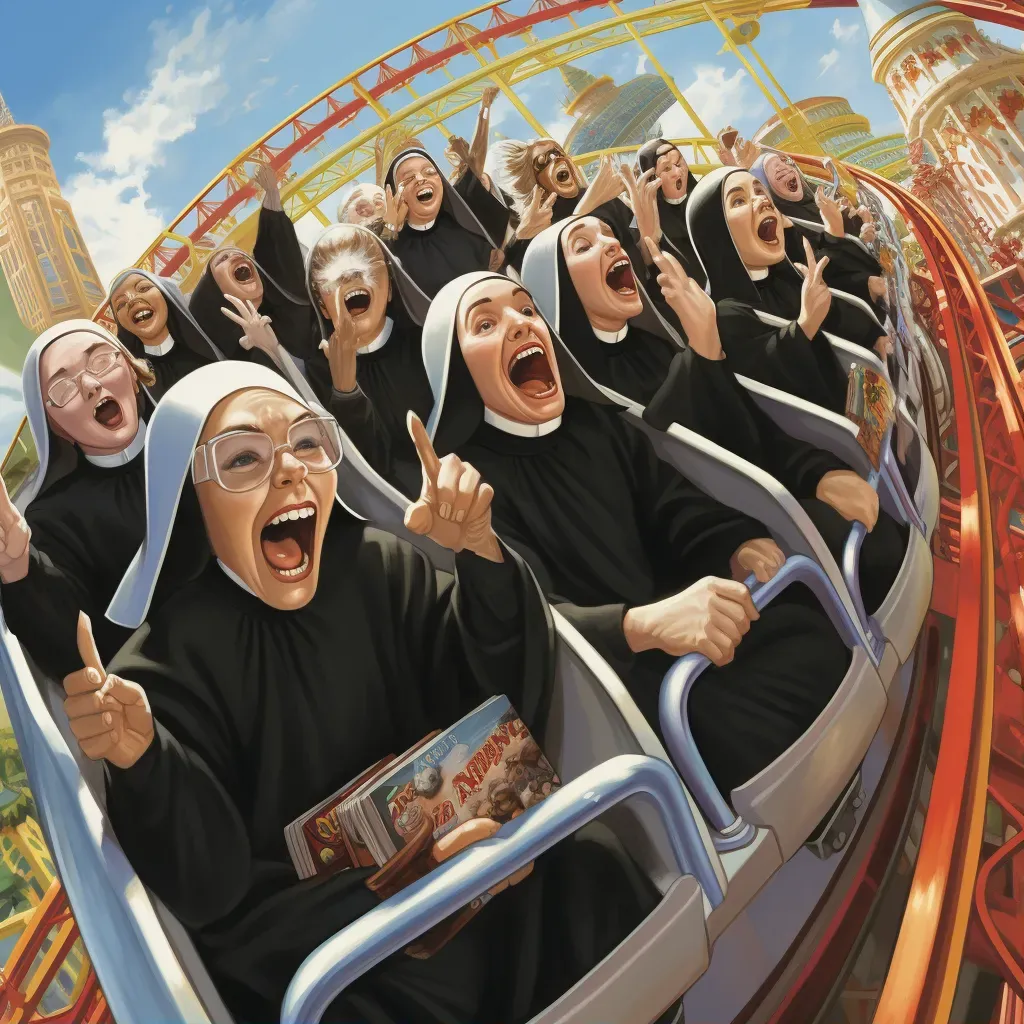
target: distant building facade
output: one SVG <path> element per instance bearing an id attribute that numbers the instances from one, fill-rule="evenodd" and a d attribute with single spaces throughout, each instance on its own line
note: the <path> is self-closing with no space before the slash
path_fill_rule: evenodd
<path id="1" fill-rule="evenodd" d="M 69 204 L 62 196 L 49 156 L 49 137 L 41 128 L 16 123 L 0 97 L 0 265 L 21 321 L 34 334 L 57 322 L 76 317 L 90 317 L 104 296 L 104 291 Z"/>

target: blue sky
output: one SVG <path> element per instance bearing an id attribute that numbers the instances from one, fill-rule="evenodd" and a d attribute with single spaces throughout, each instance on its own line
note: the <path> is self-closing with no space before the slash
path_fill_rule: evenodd
<path id="1" fill-rule="evenodd" d="M 237 154 L 264 132 L 358 66 L 471 6 L 471 0 L 392 0 L 391 4 L 333 0 L 208 0 L 198 3 L 109 0 L 53 0 L 47 5 L 4 3 L 0 9 L 0 36 L 3 40 L 0 89 L 17 120 L 43 126 L 51 136 L 53 161 L 63 189 L 70 198 L 101 273 L 106 278 L 133 261 L 162 227 Z M 899 130 L 899 122 L 883 88 L 873 84 L 860 12 L 853 7 L 765 16 L 756 46 L 794 101 L 812 95 L 846 95 L 880 135 Z M 712 131 L 730 122 L 750 135 L 772 112 L 733 56 L 719 53 L 722 40 L 712 25 L 653 36 L 652 49 Z M 520 94 L 535 115 L 558 136 L 569 126 L 559 101 L 564 88 L 556 75 L 550 73 L 527 82 Z M 583 60 L 581 66 L 623 81 L 644 69 L 639 49 L 630 43 Z M 495 104 L 494 127 L 507 136 L 528 138 L 533 133 L 505 99 Z M 989 25 L 989 35 L 1020 48 L 1022 35 Z M 665 129 L 686 134 L 685 118 L 677 109 L 665 118 Z M 60 32 L 46 33 L 37 16 L 40 9 L 60 24 Z M 448 126 L 469 136 L 473 120 L 466 114 Z M 45 34 L 50 58 L 43 62 L 39 42 Z M 642 0 L 623 0 L 626 10 L 647 6 Z M 511 10 L 524 11 L 530 0 L 513 0 Z M 329 199 L 323 211 L 332 217 L 336 203 Z"/>

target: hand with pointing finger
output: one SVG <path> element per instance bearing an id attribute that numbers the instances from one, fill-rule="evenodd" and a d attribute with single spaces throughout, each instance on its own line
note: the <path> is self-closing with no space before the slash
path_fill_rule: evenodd
<path id="1" fill-rule="evenodd" d="M 92 760 L 103 759 L 125 770 L 135 764 L 152 743 L 154 736 L 153 718 L 145 692 L 136 684 L 106 673 L 93 638 L 89 616 L 81 611 L 78 626 L 78 649 L 85 667 L 66 676 L 63 681 L 66 697 L 64 705 L 72 730 L 84 754 Z"/>
<path id="2" fill-rule="evenodd" d="M 14 505 L 9 496 L 4 482 L 0 476 L 0 580 L 5 583 L 14 583 L 24 578 L 29 572 L 31 531 L 25 518 Z"/>
<path id="3" fill-rule="evenodd" d="M 645 241 L 642 253 L 646 262 L 652 262 L 654 251 L 646 242 L 650 238 L 656 243 L 661 242 L 662 234 L 657 197 L 662 182 L 653 168 L 645 172 L 638 180 L 634 180 L 633 174 L 628 165 L 623 164 L 620 169 L 620 177 L 635 217 L 640 235 Z"/>
<path id="4" fill-rule="evenodd" d="M 420 498 L 408 507 L 405 514 L 405 526 L 413 532 L 426 537 L 457 553 L 467 549 L 490 561 L 503 562 L 502 551 L 491 525 L 491 504 L 494 493 L 490 485 L 483 482 L 477 470 L 454 454 L 438 457 L 420 419 L 410 410 L 407 419 L 407 425 L 422 466 L 423 480 Z"/>
<path id="5" fill-rule="evenodd" d="M 331 375 L 333 388 L 338 392 L 347 393 L 354 391 L 357 383 L 356 374 L 357 364 L 356 360 L 360 339 L 355 323 L 346 306 L 340 289 L 334 294 L 334 300 L 330 311 L 334 329 L 329 340 L 322 340 L 319 347 L 327 356 Z"/>
<path id="6" fill-rule="evenodd" d="M 693 279 L 688 277 L 679 261 L 670 253 L 663 252 L 649 236 L 643 240 L 647 248 L 653 255 L 653 261 L 659 271 L 657 282 L 665 300 L 677 315 L 691 348 L 704 358 L 717 361 L 724 357 L 717 324 L 716 303 Z"/>
<path id="7" fill-rule="evenodd" d="M 244 329 L 245 334 L 239 340 L 240 346 L 247 351 L 255 348 L 273 357 L 279 349 L 279 342 L 271 326 L 272 322 L 270 316 L 260 315 L 252 302 L 229 294 L 224 297 L 236 307 L 237 313 L 221 306 L 221 313 Z"/>
<path id="8" fill-rule="evenodd" d="M 803 275 L 804 279 L 801 291 L 801 310 L 797 322 L 806 337 L 810 339 L 816 335 L 829 311 L 832 297 L 831 292 L 823 279 L 823 273 L 829 262 L 829 257 L 823 257 L 820 261 L 816 260 L 812 247 L 805 237 L 803 244 L 807 261 L 806 266 L 796 265 Z"/>

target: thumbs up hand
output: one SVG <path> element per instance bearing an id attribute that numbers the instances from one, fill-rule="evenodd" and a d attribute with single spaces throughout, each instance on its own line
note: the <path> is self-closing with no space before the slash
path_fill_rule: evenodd
<path id="1" fill-rule="evenodd" d="M 29 569 L 29 546 L 31 531 L 25 519 L 11 501 L 2 478 L 0 478 L 0 579 L 5 583 L 13 583 L 25 578 Z"/>
<path id="2" fill-rule="evenodd" d="M 136 684 L 106 673 L 93 637 L 90 618 L 80 611 L 78 627 L 78 649 L 85 667 L 66 676 L 63 681 L 67 695 L 64 705 L 72 730 L 84 754 L 92 760 L 104 759 L 125 770 L 137 762 L 153 741 L 154 729 L 152 714 L 144 691 Z"/>

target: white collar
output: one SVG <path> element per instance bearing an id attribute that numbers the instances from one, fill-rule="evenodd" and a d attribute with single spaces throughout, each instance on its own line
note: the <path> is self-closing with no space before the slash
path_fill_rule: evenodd
<path id="1" fill-rule="evenodd" d="M 370 353 L 380 349 L 386 344 L 390 337 L 393 326 L 393 321 L 390 317 L 386 317 L 385 323 L 383 328 L 379 335 L 367 345 L 357 350 L 357 356 Z"/>
<path id="2" fill-rule="evenodd" d="M 230 568 L 222 561 L 218 557 L 217 563 L 226 575 L 244 591 L 254 597 L 258 597 L 253 590 Z"/>
<path id="3" fill-rule="evenodd" d="M 610 332 L 604 331 L 592 326 L 593 332 L 598 339 L 607 344 L 615 344 L 620 342 L 625 339 L 629 329 L 628 321 L 619 332 Z"/>
<path id="4" fill-rule="evenodd" d="M 436 218 L 428 223 L 420 225 L 414 224 L 410 222 L 407 222 L 407 226 L 417 231 L 424 232 L 433 227 L 436 222 Z"/>
<path id="5" fill-rule="evenodd" d="M 484 421 L 505 433 L 521 437 L 540 437 L 551 433 L 559 427 L 561 422 L 560 415 L 546 422 L 538 424 L 526 424 L 511 420 L 485 407 L 484 412 Z"/>
<path id="6" fill-rule="evenodd" d="M 161 356 L 165 355 L 171 351 L 175 343 L 173 338 L 168 334 L 167 338 L 157 346 L 143 345 L 145 351 L 147 355 L 156 356 Z"/>
<path id="7" fill-rule="evenodd" d="M 769 275 L 769 268 L 753 268 L 745 267 L 750 278 L 754 281 L 758 281 L 766 279 Z"/>
<path id="8" fill-rule="evenodd" d="M 100 468 L 111 468 L 128 464 L 144 449 L 146 435 L 146 423 L 140 416 L 138 431 L 130 444 L 119 452 L 108 455 L 92 455 L 83 453 L 87 461 Z"/>
<path id="9" fill-rule="evenodd" d="M 678 198 L 670 198 L 666 196 L 663 196 L 666 202 L 672 205 L 679 205 L 683 203 L 686 199 L 688 195 L 684 195 Z"/>

